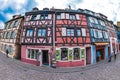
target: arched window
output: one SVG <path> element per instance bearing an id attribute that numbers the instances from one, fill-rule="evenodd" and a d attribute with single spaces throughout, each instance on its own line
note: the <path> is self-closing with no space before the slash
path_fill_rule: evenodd
<path id="1" fill-rule="evenodd" d="M 61 48 L 61 60 L 68 60 L 68 48 Z"/>
<path id="2" fill-rule="evenodd" d="M 13 30 L 11 33 L 11 37 L 9 37 L 13 39 L 15 36 L 15 32 Z"/>
<path id="3" fill-rule="evenodd" d="M 10 35 L 9 36 L 9 32 L 7 32 L 6 37 L 8 39 Z"/>
<path id="4" fill-rule="evenodd" d="M 4 38 L 6 38 L 7 32 L 4 33 Z"/>
<path id="5" fill-rule="evenodd" d="M 13 48 L 10 44 L 9 49 L 9 53 L 12 54 L 13 52 Z"/>

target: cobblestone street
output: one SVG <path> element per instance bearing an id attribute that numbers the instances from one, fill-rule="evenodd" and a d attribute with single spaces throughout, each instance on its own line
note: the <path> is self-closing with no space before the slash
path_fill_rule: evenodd
<path id="1" fill-rule="evenodd" d="M 68 68 L 57 68 L 55 69 L 47 67 L 48 66 L 41 67 L 29 64 L 21 62 L 18 60 L 13 59 L 9 58 L 7 58 L 4 54 L 0 54 L 0 80 L 120 80 L 120 54 L 117 55 L 117 59 L 116 61 L 112 60 L 112 62 L 103 61 L 98 63 L 99 64 L 90 65 L 83 68 L 84 67 Z"/>

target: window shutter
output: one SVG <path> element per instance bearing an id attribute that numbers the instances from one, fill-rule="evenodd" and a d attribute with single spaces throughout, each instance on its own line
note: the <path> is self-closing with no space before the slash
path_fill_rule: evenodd
<path id="1" fill-rule="evenodd" d="M 40 15 L 37 15 L 36 20 L 40 19 Z"/>
<path id="2" fill-rule="evenodd" d="M 61 60 L 61 55 L 60 57 L 61 53 L 60 48 L 56 48 L 56 60 Z"/>
<path id="3" fill-rule="evenodd" d="M 69 48 L 68 57 L 69 60 L 72 60 L 73 58 L 73 49 L 71 48 Z"/>
<path id="4" fill-rule="evenodd" d="M 93 30 L 95 39 L 96 37 L 96 33 L 94 29 Z"/>
<path id="5" fill-rule="evenodd" d="M 61 13 L 61 19 L 65 19 L 65 13 Z"/>
<path id="6" fill-rule="evenodd" d="M 79 14 L 76 14 L 76 18 L 77 20 L 80 19 Z"/>
<path id="7" fill-rule="evenodd" d="M 62 28 L 62 36 L 66 36 L 66 28 Z"/>
<path id="8" fill-rule="evenodd" d="M 86 29 L 82 28 L 82 36 L 86 36 Z"/>
<path id="9" fill-rule="evenodd" d="M 50 18 L 52 17 L 50 13 L 48 16 L 48 19 L 52 19 Z"/>
<path id="10" fill-rule="evenodd" d="M 66 13 L 66 19 L 69 19 L 69 14 Z"/>

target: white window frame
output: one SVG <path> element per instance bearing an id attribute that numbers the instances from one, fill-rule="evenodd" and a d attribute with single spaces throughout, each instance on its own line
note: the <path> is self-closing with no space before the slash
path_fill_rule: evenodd
<path id="1" fill-rule="evenodd" d="M 80 19 L 79 14 L 76 14 L 76 19 L 79 20 Z"/>
<path id="2" fill-rule="evenodd" d="M 61 19 L 65 19 L 65 13 L 61 13 Z"/>
<path id="3" fill-rule="evenodd" d="M 70 14 L 66 13 L 66 19 L 69 19 L 69 15 Z"/>
<path id="4" fill-rule="evenodd" d="M 82 34 L 82 36 L 86 36 L 86 29 L 85 28 L 81 28 Z"/>
<path id="5" fill-rule="evenodd" d="M 66 28 L 62 28 L 62 36 L 66 36 Z"/>
<path id="6" fill-rule="evenodd" d="M 48 19 L 51 19 L 52 17 L 52 15 L 50 14 L 48 14 Z"/>
<path id="7" fill-rule="evenodd" d="M 39 49 L 36 49 L 27 48 L 26 51 L 26 59 L 33 60 L 37 60 L 35 59 L 36 53 L 35 49 L 36 50 L 38 50 L 39 53 Z M 32 51 L 33 49 L 34 51 L 34 58 L 31 58 L 32 54 L 31 52 L 30 54 L 30 58 L 28 58 L 28 53 L 29 55 L 28 50 Z"/>

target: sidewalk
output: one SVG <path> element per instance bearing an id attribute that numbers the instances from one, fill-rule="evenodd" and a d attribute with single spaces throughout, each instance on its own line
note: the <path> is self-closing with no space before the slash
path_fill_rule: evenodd
<path id="1" fill-rule="evenodd" d="M 91 64 L 84 67 L 62 67 L 52 68 L 48 66 L 38 66 L 26 63 L 22 62 L 19 60 L 8 58 L 4 55 L 5 54 L 0 53 L 0 60 L 4 61 L 5 63 L 9 65 L 18 67 L 19 68 L 24 70 L 25 71 L 30 70 L 34 70 L 42 72 L 53 73 L 66 73 L 77 72 L 81 72 L 87 70 L 88 70 L 99 67 L 105 64 L 107 64 L 108 62 L 108 60 L 104 60 L 95 64 Z M 113 58 L 111 62 L 108 63 L 111 63 L 115 62 L 114 61 Z M 117 54 L 117 59 L 118 57 L 119 55 L 120 57 L 120 54 Z"/>

